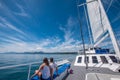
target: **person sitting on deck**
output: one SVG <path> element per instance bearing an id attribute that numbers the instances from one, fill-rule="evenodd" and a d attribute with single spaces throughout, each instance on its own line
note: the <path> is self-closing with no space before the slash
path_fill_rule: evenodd
<path id="1" fill-rule="evenodd" d="M 50 65 L 49 67 L 49 62 L 47 58 L 45 58 L 44 57 L 43 62 L 39 68 L 39 69 L 35 71 L 35 75 L 39 75 L 37 76 L 41 77 L 41 80 L 51 80 L 52 71 Z"/>
<path id="2" fill-rule="evenodd" d="M 52 77 L 53 79 L 53 75 L 55 71 L 56 71 L 57 75 L 58 75 L 58 70 L 56 62 L 55 64 L 53 58 L 51 56 L 50 61 L 50 66 L 52 69 Z"/>

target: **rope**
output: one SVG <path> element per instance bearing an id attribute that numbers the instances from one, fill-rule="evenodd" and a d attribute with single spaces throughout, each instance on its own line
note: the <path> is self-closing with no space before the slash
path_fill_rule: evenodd
<path id="1" fill-rule="evenodd" d="M 108 12 L 113 2 L 113 0 L 111 0 L 109 5 L 106 11 L 106 14 Z"/>
<path id="2" fill-rule="evenodd" d="M 85 59 L 86 59 L 85 47 L 85 43 L 83 35 L 83 29 L 82 24 L 80 19 L 80 15 L 79 6 L 77 6 L 78 19 L 79 21 L 80 27 L 81 37 L 83 45 L 82 44 L 83 48 L 84 53 L 83 51 Z M 86 63 L 85 62 L 86 66 L 86 70 L 88 68 L 88 64 Z M 77 0 L 77 5 L 79 5 L 79 0 Z"/>
<path id="3" fill-rule="evenodd" d="M 108 4 L 108 8 L 106 10 L 106 15 L 109 10 L 113 2 L 113 0 L 111 0 L 109 6 Z M 105 16 L 104 14 L 102 18 L 101 11 L 101 9 L 99 7 L 100 12 L 101 20 L 104 20 Z"/>

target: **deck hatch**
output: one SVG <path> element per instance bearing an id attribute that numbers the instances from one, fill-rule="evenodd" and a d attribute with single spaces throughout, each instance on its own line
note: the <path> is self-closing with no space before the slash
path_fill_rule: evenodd
<path id="1" fill-rule="evenodd" d="M 93 63 L 98 63 L 97 57 L 96 56 L 92 56 L 92 59 Z"/>
<path id="2" fill-rule="evenodd" d="M 105 56 L 100 56 L 102 62 L 104 63 L 108 63 L 108 62 Z"/>
<path id="3" fill-rule="evenodd" d="M 87 56 L 85 60 L 84 58 L 84 62 L 90 63 L 89 62 L 89 57 Z"/>
<path id="4" fill-rule="evenodd" d="M 111 60 L 115 63 L 117 63 L 118 62 L 115 56 L 109 56 Z"/>
<path id="5" fill-rule="evenodd" d="M 77 63 L 81 63 L 82 57 L 78 57 L 78 59 Z"/>

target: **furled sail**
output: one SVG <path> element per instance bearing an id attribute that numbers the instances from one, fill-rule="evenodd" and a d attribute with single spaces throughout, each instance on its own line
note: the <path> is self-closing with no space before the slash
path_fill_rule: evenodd
<path id="1" fill-rule="evenodd" d="M 97 41 L 99 41 L 101 36 L 104 35 L 107 30 L 107 26 L 110 26 L 107 24 L 109 24 L 106 17 L 104 12 L 103 12 L 102 8 L 100 8 L 99 2 L 96 0 L 85 0 L 88 2 L 92 2 L 87 4 L 87 8 L 89 19 L 91 29 L 94 42 L 95 43 Z"/>

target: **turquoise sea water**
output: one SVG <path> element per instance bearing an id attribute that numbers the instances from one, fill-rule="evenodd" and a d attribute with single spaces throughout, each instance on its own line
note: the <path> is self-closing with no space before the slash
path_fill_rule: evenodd
<path id="1" fill-rule="evenodd" d="M 33 74 L 35 70 L 39 68 L 39 66 L 42 62 L 42 59 L 45 57 L 49 58 L 52 57 L 56 60 L 55 61 L 61 60 L 62 59 L 66 59 L 70 57 L 72 57 L 74 59 L 76 55 L 77 54 L 0 54 L 0 67 L 10 66 L 14 65 L 25 64 L 35 62 L 40 62 L 37 64 L 33 64 L 31 68 L 31 75 Z M 21 67 L 10 68 L 4 69 L 0 69 L 0 80 L 27 80 L 28 73 L 29 67 L 30 66 L 19 66 Z"/>

